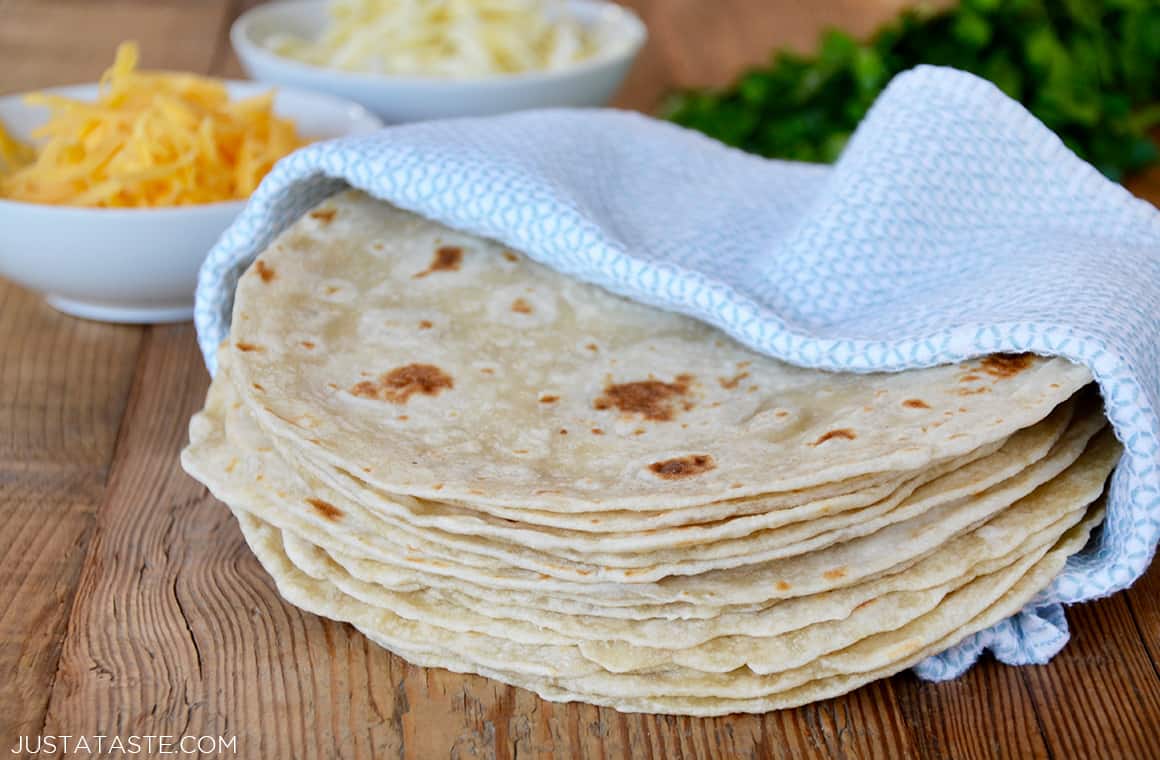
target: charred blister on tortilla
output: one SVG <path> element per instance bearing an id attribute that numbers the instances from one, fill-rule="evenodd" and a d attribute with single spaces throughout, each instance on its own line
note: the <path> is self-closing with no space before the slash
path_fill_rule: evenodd
<path id="1" fill-rule="evenodd" d="M 435 365 L 416 363 L 399 367 L 382 374 L 375 381 L 365 380 L 357 383 L 348 390 L 354 396 L 400 404 L 405 404 L 415 393 L 434 397 L 444 390 L 451 390 L 454 386 L 453 378 Z"/>
<path id="2" fill-rule="evenodd" d="M 646 420 L 658 422 L 672 421 L 679 411 L 690 411 L 695 404 L 688 399 L 695 379 L 691 374 L 679 374 L 670 382 L 665 382 L 650 376 L 647 380 L 621 383 L 613 383 L 608 379 L 603 392 L 593 403 L 593 408 L 602 411 L 614 408 L 620 411 L 623 418 L 637 415 Z"/>

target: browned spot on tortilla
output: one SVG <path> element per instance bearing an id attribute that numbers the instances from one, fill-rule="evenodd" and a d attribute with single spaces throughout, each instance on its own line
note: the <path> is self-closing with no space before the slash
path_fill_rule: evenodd
<path id="1" fill-rule="evenodd" d="M 646 431 L 642 428 L 637 428 L 632 431 L 632 434 L 636 436 L 643 435 Z"/>
<path id="2" fill-rule="evenodd" d="M 908 399 L 901 402 L 904 407 L 915 409 L 931 409 L 930 405 L 920 399 Z"/>
<path id="3" fill-rule="evenodd" d="M 739 483 L 733 483 L 729 486 L 730 488 L 731 489 L 735 489 L 742 488 L 744 484 L 737 482 Z"/>
<path id="4" fill-rule="evenodd" d="M 871 605 L 878 601 L 875 597 L 870 599 L 866 600 L 859 604 L 855 606 L 854 610 L 862 609 Z"/>
<path id="5" fill-rule="evenodd" d="M 324 500 L 312 497 L 306 499 L 306 502 L 318 512 L 323 517 L 331 521 L 335 521 L 343 517 L 344 513 L 334 505 Z"/>
<path id="6" fill-rule="evenodd" d="M 420 329 L 427 330 L 425 329 L 430 329 L 433 327 L 433 323 L 428 320 L 421 320 L 418 325 Z"/>
<path id="7" fill-rule="evenodd" d="M 587 576 L 591 574 L 593 570 L 587 569 L 580 569 L 576 571 L 578 572 L 577 573 L 582 576 Z"/>
<path id="8" fill-rule="evenodd" d="M 268 283 L 276 278 L 276 271 L 268 265 L 267 265 L 265 261 L 259 259 L 254 263 L 255 270 L 263 282 Z"/>
<path id="9" fill-rule="evenodd" d="M 822 575 L 828 580 L 838 580 L 845 577 L 849 569 L 845 567 L 840 567 L 827 571 Z"/>
<path id="10" fill-rule="evenodd" d="M 430 396 L 437 396 L 442 390 L 454 388 L 454 379 L 435 365 L 416 363 L 396 368 L 379 376 L 378 381 L 360 381 L 349 390 L 355 396 L 403 404 L 417 393 Z"/>
<path id="11" fill-rule="evenodd" d="M 716 465 L 712 456 L 707 454 L 692 454 L 653 463 L 649 465 L 649 470 L 661 478 L 670 480 L 681 479 L 696 476 L 715 469 Z"/>
<path id="12" fill-rule="evenodd" d="M 605 410 L 615 407 L 625 416 L 638 414 L 645 419 L 653 421 L 671 421 L 676 411 L 675 403 L 678 398 L 686 395 L 693 380 L 690 374 L 680 374 L 670 383 L 654 379 L 624 383 L 606 385 L 603 395 L 594 400 L 593 407 L 598 410 Z M 687 410 L 692 408 L 692 404 L 687 402 L 682 407 Z"/>
<path id="13" fill-rule="evenodd" d="M 518 450 L 513 450 L 512 453 L 521 455 L 530 453 L 529 452 L 529 450 L 525 449 L 516 449 Z"/>
<path id="14" fill-rule="evenodd" d="M 594 352 L 598 350 L 598 346 L 594 343 L 589 343 L 584 347 L 588 350 Z"/>
<path id="15" fill-rule="evenodd" d="M 442 490 L 445 486 L 441 483 L 439 483 L 432 486 L 433 490 L 437 491 Z"/>
<path id="16" fill-rule="evenodd" d="M 1035 355 L 1028 353 L 1021 354 L 996 354 L 984 358 L 981 363 L 981 368 L 984 373 L 998 379 L 1002 379 L 1012 377 L 1029 368 L 1033 362 Z"/>
<path id="17" fill-rule="evenodd" d="M 369 473 L 373 472 L 372 468 L 364 466 L 362 469 L 364 472 Z"/>
<path id="18" fill-rule="evenodd" d="M 435 250 L 434 256 L 427 269 L 415 274 L 413 277 L 418 280 L 436 272 L 447 271 L 459 271 L 463 256 L 462 248 L 455 246 L 442 246 Z"/>
<path id="19" fill-rule="evenodd" d="M 331 382 L 326 384 L 328 387 L 335 390 L 339 389 L 339 386 L 335 383 Z"/>
<path id="20" fill-rule="evenodd" d="M 238 342 L 234 345 L 239 351 L 246 352 L 260 352 L 265 350 L 264 347 L 246 342 Z"/>
<path id="21" fill-rule="evenodd" d="M 512 312 L 523 314 L 530 314 L 533 312 L 533 308 L 529 302 L 522 298 L 516 298 L 512 303 L 510 308 Z"/>
<path id="22" fill-rule="evenodd" d="M 323 224 L 329 224 L 335 217 L 338 209 L 329 208 L 325 209 L 317 209 L 309 213 L 309 216 Z"/>
<path id="23" fill-rule="evenodd" d="M 604 431 L 602 429 L 598 428 L 591 428 L 591 433 L 595 435 L 604 435 Z"/>
<path id="24" fill-rule="evenodd" d="M 965 413 L 969 410 L 965 407 L 959 407 L 958 410 L 961 413 Z"/>
<path id="25" fill-rule="evenodd" d="M 791 584 L 783 580 L 779 580 L 776 584 L 777 590 L 782 591 L 787 591 L 791 589 Z"/>
<path id="26" fill-rule="evenodd" d="M 341 289 L 340 287 L 332 285 L 325 287 L 325 293 L 328 295 L 332 295 L 340 291 Z"/>
<path id="27" fill-rule="evenodd" d="M 504 250 L 501 255 L 509 262 L 514 262 L 518 260 L 518 256 L 513 252 L 508 250 Z"/>
<path id="28" fill-rule="evenodd" d="M 567 429 L 560 428 L 562 429 L 559 430 L 559 434 L 565 437 L 568 433 Z"/>
<path id="29" fill-rule="evenodd" d="M 232 473 L 237 465 L 239 460 L 235 458 L 228 463 L 224 469 L 227 474 Z"/>
<path id="30" fill-rule="evenodd" d="M 321 441 L 319 439 L 315 438 L 311 438 L 307 440 L 310 441 L 308 442 L 314 445 L 321 445 Z"/>
<path id="31" fill-rule="evenodd" d="M 265 390 L 264 386 L 256 382 L 252 382 L 252 387 L 256 390 L 262 392 L 266 391 Z"/>
<path id="32" fill-rule="evenodd" d="M 960 377 L 959 382 L 973 382 L 979 380 L 980 376 L 976 374 L 971 373 Z"/>
<path id="33" fill-rule="evenodd" d="M 990 387 L 986 386 L 980 386 L 975 388 L 960 388 L 957 392 L 958 395 L 963 396 L 978 395 L 983 393 L 987 393 L 991 391 Z"/>
<path id="34" fill-rule="evenodd" d="M 539 578 L 545 580 L 550 578 L 551 576 L 547 574 L 543 573 L 539 573 Z"/>
<path id="35" fill-rule="evenodd" d="M 405 421 L 409 420 L 409 416 L 407 415 L 398 415 L 397 419 L 400 421 Z"/>
<path id="36" fill-rule="evenodd" d="M 494 369 L 485 367 L 480 369 L 480 373 L 488 375 L 492 375 L 496 372 Z"/>
<path id="37" fill-rule="evenodd" d="M 316 346 L 315 342 L 309 341 L 303 341 L 299 344 L 303 347 L 309 350 L 313 350 Z"/>
<path id="38" fill-rule="evenodd" d="M 544 395 L 539 398 L 539 403 L 549 404 L 557 402 L 559 400 L 559 396 L 555 395 Z"/>
<path id="39" fill-rule="evenodd" d="M 852 430 L 848 428 L 842 428 L 829 431 L 821 435 L 812 445 L 817 446 L 830 440 L 839 438 L 848 440 L 852 440 L 856 439 L 856 433 Z"/>
<path id="40" fill-rule="evenodd" d="M 749 377 L 749 373 L 747 371 L 743 371 L 730 378 L 718 378 L 719 383 L 723 389 L 730 390 L 737 388 L 741 381 Z"/>
<path id="41" fill-rule="evenodd" d="M 783 418 L 789 415 L 789 412 L 785 410 L 778 410 L 774 413 L 776 417 Z"/>

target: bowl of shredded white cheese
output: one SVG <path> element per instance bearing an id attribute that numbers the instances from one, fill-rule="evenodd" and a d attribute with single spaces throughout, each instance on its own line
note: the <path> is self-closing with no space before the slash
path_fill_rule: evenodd
<path id="1" fill-rule="evenodd" d="M 387 121 L 393 123 L 462 116 L 487 115 L 532 108 L 600 106 L 609 103 L 648 37 L 644 23 L 630 10 L 605 0 L 288 0 L 259 6 L 240 16 L 231 30 L 231 42 L 249 76 L 271 84 L 324 91 L 357 101 Z"/>

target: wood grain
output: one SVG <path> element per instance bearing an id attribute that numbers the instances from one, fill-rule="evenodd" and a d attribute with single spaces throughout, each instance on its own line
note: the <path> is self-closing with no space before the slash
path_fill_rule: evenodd
<path id="1" fill-rule="evenodd" d="M 483 678 L 416 668 L 369 643 L 349 626 L 307 615 L 284 603 L 247 548 L 227 510 L 181 471 L 177 459 L 189 415 L 201 404 L 207 382 L 189 325 L 145 328 L 115 327 L 67 319 L 13 285 L 0 282 L 0 676 L 0 741 L 8 747 L 27 734 L 201 734 L 237 736 L 239 758 L 833 758 L 1160 757 L 1156 728 L 1160 721 L 1160 570 L 1156 569 L 1128 593 L 1070 610 L 1074 640 L 1048 667 L 1014 669 L 986 660 L 958 681 L 930 685 L 906 673 L 816 705 L 764 715 L 701 719 L 623 714 L 582 704 L 557 705 Z M 117 42 L 129 36 L 141 40 L 146 64 L 236 76 L 241 72 L 224 38 L 228 22 L 255 0 L 0 0 L 0 93 L 92 78 L 106 65 Z M 808 50 L 820 29 L 835 24 L 862 35 L 898 8 L 901 0 L 720 0 L 632 0 L 652 35 L 617 104 L 652 111 L 672 87 L 723 84 L 782 44 Z M 1155 201 L 1160 189 L 1150 174 L 1131 187 Z"/>
<path id="2" fill-rule="evenodd" d="M 1046 741 L 1062 757 L 1080 757 L 1096 748 L 1106 757 L 1141 758 L 1160 758 L 1160 682 L 1129 612 L 1125 596 L 1110 597 L 1099 604 L 1076 605 L 1069 610 L 1072 638 L 1068 645 L 1048 666 L 1023 668 Z"/>
<path id="3" fill-rule="evenodd" d="M 77 581 L 110 462 L 139 345 L 140 330 L 100 326 L 67 318 L 46 307 L 39 297 L 0 280 L 0 558 L 0 672 L 6 680 L 0 690 L 0 742 L 11 747 L 12 737 L 40 732 Z"/>

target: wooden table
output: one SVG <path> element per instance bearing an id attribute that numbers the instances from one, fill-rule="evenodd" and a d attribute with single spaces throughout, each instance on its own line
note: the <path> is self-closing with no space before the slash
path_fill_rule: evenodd
<path id="1" fill-rule="evenodd" d="M 1160 566 L 1128 592 L 1070 611 L 1073 641 L 1048 667 L 1009 668 L 986 660 L 960 680 L 935 686 L 904 673 L 837 699 L 770 715 L 701 719 L 626 715 L 585 705 L 556 705 L 488 680 L 413 667 L 370 644 L 348 626 L 302 613 L 284 603 L 245 546 L 230 513 L 177 465 L 189 417 L 200 405 L 208 383 L 190 325 L 124 328 L 75 320 L 53 312 L 35 295 L 0 280 L 0 748 L 6 751 L 26 735 L 236 735 L 238 758 L 637 757 L 1160 757 Z M 235 0 L 0 0 L 0 93 L 96 78 L 120 39 L 139 39 L 146 65 L 237 76 L 225 30 L 246 3 Z M 883 0 L 633 0 L 653 34 L 619 103 L 649 110 L 670 86 L 721 83 L 780 43 L 807 48 L 821 27 L 836 23 L 864 35 L 900 4 Z M 1136 184 L 1139 193 L 1160 200 L 1160 172 Z"/>

